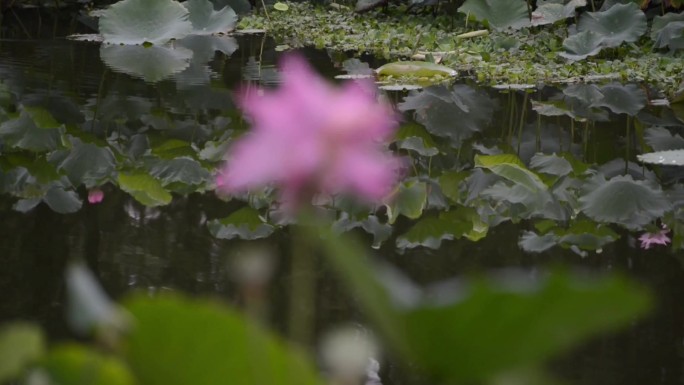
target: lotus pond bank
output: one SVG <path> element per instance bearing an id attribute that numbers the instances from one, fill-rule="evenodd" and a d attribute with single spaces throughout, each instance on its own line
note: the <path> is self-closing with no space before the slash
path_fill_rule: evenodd
<path id="1" fill-rule="evenodd" d="M 603 49 L 599 55 L 576 61 L 570 61 L 558 55 L 563 51 L 563 41 L 568 35 L 567 24 L 529 28 L 508 32 L 489 31 L 486 35 L 461 39 L 460 34 L 483 29 L 481 24 L 466 21 L 465 16 L 455 11 L 449 15 L 442 14 L 434 16 L 428 12 L 415 13 L 407 10 L 405 5 L 390 5 L 387 10 L 380 9 L 359 15 L 346 6 L 334 4 L 326 6 L 303 3 L 287 3 L 287 10 L 281 11 L 269 6 L 268 18 L 263 12 L 242 18 L 238 25 L 238 32 L 261 28 L 283 45 L 283 49 L 309 46 L 357 55 L 369 53 L 386 60 L 408 59 L 417 54 L 440 59 L 442 64 L 459 70 L 462 76 L 474 79 L 484 85 L 573 83 L 587 81 L 615 80 L 646 83 L 663 94 L 659 97 L 673 98 L 680 88 L 684 66 L 681 51 L 673 53 L 656 49 L 647 33 L 635 43 L 625 43 L 618 47 Z"/>

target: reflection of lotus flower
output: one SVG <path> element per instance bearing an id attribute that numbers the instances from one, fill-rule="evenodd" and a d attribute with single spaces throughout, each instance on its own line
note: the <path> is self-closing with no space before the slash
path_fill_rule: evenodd
<path id="1" fill-rule="evenodd" d="M 241 105 L 253 122 L 253 130 L 237 142 L 229 152 L 227 164 L 216 182 L 226 192 L 242 191 L 272 183 L 281 185 L 283 201 L 290 202 L 310 198 L 313 192 L 336 193 L 352 193 L 367 200 L 376 201 L 389 193 L 395 182 L 400 163 L 398 159 L 385 152 L 382 142 L 390 136 L 396 126 L 396 120 L 390 106 L 377 102 L 374 93 L 365 83 L 348 83 L 341 88 L 334 88 L 314 73 L 302 58 L 289 55 L 283 62 L 282 86 L 275 92 L 254 92 L 241 94 Z"/>
<path id="2" fill-rule="evenodd" d="M 640 236 L 639 239 L 641 243 L 641 249 L 648 249 L 654 244 L 666 245 L 670 243 L 670 239 L 668 235 L 669 229 L 665 228 L 657 233 L 645 233 Z"/>
<path id="3" fill-rule="evenodd" d="M 102 202 L 102 201 L 104 197 L 104 192 L 98 188 L 94 188 L 88 191 L 88 202 L 92 204 L 96 204 Z"/>

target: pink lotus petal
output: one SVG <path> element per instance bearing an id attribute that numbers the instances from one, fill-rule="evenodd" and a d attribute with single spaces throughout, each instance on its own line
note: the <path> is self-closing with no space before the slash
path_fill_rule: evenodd
<path id="1" fill-rule="evenodd" d="M 641 243 L 641 249 L 649 249 L 653 245 L 667 245 L 671 240 L 668 234 L 669 230 L 665 229 L 655 233 L 645 233 L 640 236 L 639 240 Z"/>
<path id="2" fill-rule="evenodd" d="M 274 91 L 248 90 L 241 93 L 239 103 L 252 125 L 252 131 L 237 141 L 228 152 L 225 166 L 217 178 L 217 186 L 227 192 L 237 192 L 274 184 L 281 188 L 281 200 L 289 202 L 302 202 L 317 193 L 350 193 L 367 200 L 377 201 L 389 192 L 398 179 L 399 160 L 385 151 L 382 142 L 389 138 L 397 126 L 397 117 L 389 105 L 378 102 L 371 84 L 348 83 L 342 87 L 335 87 L 317 75 L 301 56 L 289 55 L 281 62 L 282 82 L 280 88 Z"/>
<path id="3" fill-rule="evenodd" d="M 97 204 L 103 201 L 104 196 L 104 192 L 98 188 L 94 188 L 88 191 L 88 202 L 91 204 Z"/>

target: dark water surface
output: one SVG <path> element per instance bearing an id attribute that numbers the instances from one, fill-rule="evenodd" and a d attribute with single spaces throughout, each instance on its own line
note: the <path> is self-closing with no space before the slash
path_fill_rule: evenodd
<path id="1" fill-rule="evenodd" d="M 70 259 L 86 259 L 109 295 L 117 299 L 134 290 L 150 292 L 177 291 L 198 295 L 210 295 L 240 306 L 244 301 L 231 275 L 230 260 L 247 241 L 215 239 L 205 226 L 208 220 L 227 216 L 242 204 L 222 201 L 210 193 L 175 194 L 171 205 L 153 208 L 143 206 L 130 196 L 109 184 L 104 187 L 105 199 L 101 204 L 87 205 L 72 214 L 58 214 L 43 203 L 23 214 L 12 209 L 18 198 L 5 194 L 0 197 L 0 322 L 16 319 L 38 320 L 55 340 L 71 336 L 64 320 L 64 268 Z M 278 55 L 273 42 L 260 36 L 236 38 L 236 50 L 229 55 L 217 51 L 204 63 L 193 63 L 195 72 L 174 75 L 154 84 L 109 68 L 101 61 L 99 44 L 70 41 L 59 37 L 61 30 L 38 28 L 30 14 L 22 29 L 15 24 L 5 27 L 0 45 L 0 84 L 23 106 L 42 106 L 63 122 L 70 122 L 95 134 L 105 130 L 132 130 L 147 126 L 176 138 L 211 136 L 206 129 L 192 128 L 195 121 L 220 127 L 222 119 L 232 119 L 233 124 L 243 125 L 233 106 L 233 91 L 245 81 L 270 85 L 277 82 L 275 67 Z M 554 361 L 551 366 L 572 384 L 602 385 L 619 384 L 684 384 L 684 289 L 683 252 L 671 253 L 664 246 L 645 251 L 638 248 L 637 234 L 621 230 L 620 239 L 584 256 L 559 246 L 538 254 L 525 253 L 518 245 L 522 230 L 531 230 L 530 222 L 504 223 L 491 228 L 486 238 L 476 243 L 463 239 L 443 242 L 440 249 L 416 248 L 399 253 L 394 246 L 396 236 L 410 227 L 411 222 L 400 218 L 393 235 L 376 253 L 421 285 L 496 268 L 520 268 L 531 273 L 552 265 L 563 265 L 600 272 L 621 271 L 653 290 L 657 308 L 648 318 L 632 324 L 627 330 L 595 339 L 575 351 Z M 561 130 L 548 130 L 540 144 L 533 134 L 537 119 L 522 93 L 476 89 L 495 100 L 495 121 L 481 132 L 480 144 L 488 148 L 507 140 L 519 149 L 521 158 L 528 160 L 541 144 L 545 153 L 574 149 L 588 162 L 604 163 L 617 157 L 634 158 L 636 144 L 624 141 L 624 126 L 630 117 L 610 113 L 607 121 L 595 123 L 592 143 L 571 142 Z M 285 230 L 259 242 L 278 254 L 268 296 L 268 319 L 274 329 L 286 333 L 289 310 L 306 304 L 290 303 L 288 292 L 291 281 L 306 272 L 291 273 L 289 255 L 290 237 Z M 322 332 L 332 325 L 364 319 L 324 264 L 316 265 L 316 332 Z M 331 78 L 341 72 L 339 56 L 308 49 L 303 53 L 320 72 Z M 527 111 L 525 133 L 506 135 L 512 104 Z M 529 100 L 545 100 L 560 91 L 547 86 L 529 96 Z M 413 383 L 385 368 L 386 383 Z M 399 100 L 406 94 L 390 94 L 390 99 Z M 77 193 L 84 198 L 87 192 L 81 185 Z M 567 128 L 568 121 L 558 118 L 559 125 Z M 358 231 L 370 243 L 373 237 Z"/>

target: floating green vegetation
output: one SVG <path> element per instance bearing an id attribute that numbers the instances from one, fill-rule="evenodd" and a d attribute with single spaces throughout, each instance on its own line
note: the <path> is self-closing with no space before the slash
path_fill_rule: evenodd
<path id="1" fill-rule="evenodd" d="M 489 34 L 475 34 L 471 37 L 467 33 L 482 27 L 475 23 L 468 23 L 465 15 L 460 13 L 432 15 L 408 13 L 404 5 L 390 5 L 387 10 L 376 10 L 358 15 L 350 8 L 336 4 L 326 7 L 302 3 L 288 3 L 289 9 L 283 12 L 269 12 L 270 20 L 260 14 L 245 17 L 238 23 L 238 29 L 265 29 L 280 42 L 293 47 L 311 46 L 347 52 L 370 53 L 389 60 L 412 58 L 431 60 L 455 69 L 487 85 L 508 84 L 568 83 L 609 79 L 635 82 L 647 82 L 671 96 L 681 82 L 684 65 L 680 52 L 658 52 L 658 48 L 665 43 L 652 40 L 647 33 L 634 41 L 615 46 L 606 45 L 603 38 L 597 40 L 595 52 L 585 52 L 581 44 L 573 51 L 573 42 L 563 21 L 550 25 L 503 31 L 492 29 Z M 582 60 L 567 59 L 574 54 Z"/>

